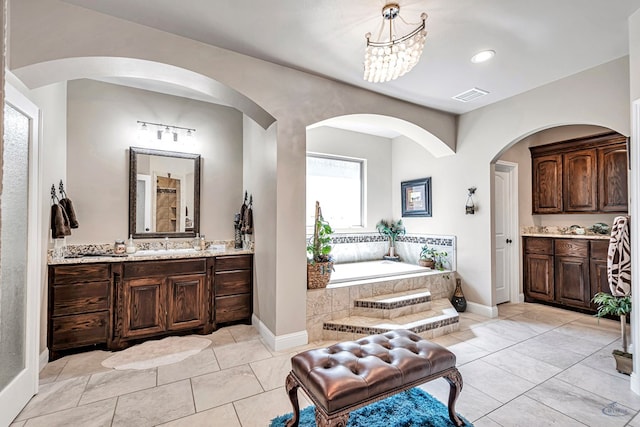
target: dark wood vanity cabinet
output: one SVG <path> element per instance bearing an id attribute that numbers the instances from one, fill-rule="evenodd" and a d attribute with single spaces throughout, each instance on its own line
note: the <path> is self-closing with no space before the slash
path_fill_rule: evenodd
<path id="1" fill-rule="evenodd" d="M 627 158 L 626 137 L 615 132 L 574 139 L 530 148 L 532 159 L 532 198 L 534 214 L 581 213 L 628 212 Z"/>
<path id="2" fill-rule="evenodd" d="M 110 339 L 112 306 L 111 264 L 80 264 L 72 265 L 49 266 L 48 277 L 49 282 L 48 293 L 48 345 L 51 357 L 55 357 L 59 351 L 99 344 L 108 344 Z"/>
<path id="3" fill-rule="evenodd" d="M 214 323 L 217 324 L 235 321 L 251 322 L 253 295 L 252 297 L 253 277 L 253 255 L 244 255 L 242 256 L 228 256 L 216 257 L 215 261 L 214 274 Z"/>
<path id="4" fill-rule="evenodd" d="M 206 282 L 206 259 L 181 259 L 183 260 L 145 261 L 123 263 L 121 292 L 118 313 L 121 317 L 121 329 L 118 334 L 120 339 L 138 338 L 170 331 L 177 331 L 204 327 L 209 317 Z"/>
<path id="5" fill-rule="evenodd" d="M 553 239 L 549 238 L 524 238 L 524 290 L 525 296 L 536 300 L 551 301 L 554 299 L 554 268 L 553 245 Z"/>
<path id="6" fill-rule="evenodd" d="M 51 360 L 59 357 L 61 352 L 94 345 L 101 345 L 111 349 L 121 349 L 140 340 L 185 332 L 210 333 L 218 324 L 241 321 L 251 322 L 253 294 L 253 254 L 200 258 L 189 258 L 162 260 L 56 265 L 49 266 L 48 325 L 48 344 Z"/>
<path id="7" fill-rule="evenodd" d="M 531 237 L 523 237 L 524 257 L 524 286 L 525 302 L 547 302 L 584 311 L 595 311 L 595 307 L 591 302 L 591 298 L 598 292 L 608 287 L 606 271 L 606 254 L 608 246 L 608 240 L 597 240 L 565 238 Z"/>

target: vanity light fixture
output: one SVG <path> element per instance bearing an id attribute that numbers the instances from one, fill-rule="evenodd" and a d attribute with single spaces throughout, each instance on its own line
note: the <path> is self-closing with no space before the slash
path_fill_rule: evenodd
<path id="1" fill-rule="evenodd" d="M 196 130 L 197 129 L 184 127 L 173 125 L 169 125 L 160 123 L 137 121 L 138 124 L 140 124 L 140 130 L 144 131 L 148 130 L 148 125 L 152 125 L 157 127 L 156 135 L 158 140 L 162 140 L 165 135 L 167 139 L 171 134 L 173 137 L 173 141 L 176 142 L 178 141 L 181 131 L 186 131 L 184 132 L 187 137 L 191 137 Z"/>
<path id="2" fill-rule="evenodd" d="M 394 80 L 408 72 L 418 63 L 423 50 L 426 38 L 425 22 L 428 16 L 425 12 L 420 15 L 422 23 L 418 24 L 407 23 L 400 15 L 400 6 L 396 3 L 391 3 L 384 6 L 382 10 L 382 24 L 376 41 L 371 41 L 371 32 L 365 35 L 367 41 L 364 65 L 364 80 L 376 83 Z M 396 36 L 397 26 L 394 20 L 399 17 L 404 25 L 410 27 L 418 26 L 404 36 Z M 385 26 L 385 21 L 389 22 L 388 40 L 381 39 Z"/>

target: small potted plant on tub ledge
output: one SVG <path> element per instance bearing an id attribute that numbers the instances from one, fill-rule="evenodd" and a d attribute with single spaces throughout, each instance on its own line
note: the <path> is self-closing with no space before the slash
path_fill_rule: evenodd
<path id="1" fill-rule="evenodd" d="M 630 295 L 620 296 L 615 296 L 611 294 L 603 292 L 599 292 L 594 296 L 592 300 L 598 307 L 596 314 L 597 317 L 609 316 L 616 316 L 620 317 L 622 342 L 622 350 L 613 350 L 613 355 L 615 359 L 618 372 L 630 375 L 633 369 L 632 354 L 628 352 L 627 329 L 627 324 L 626 320 L 627 316 L 631 311 L 631 299 Z"/>
<path id="2" fill-rule="evenodd" d="M 422 246 L 418 262 L 420 266 L 429 268 L 433 269 L 435 266 L 437 250 L 435 248 L 431 248 L 426 244 Z"/>
<path id="3" fill-rule="evenodd" d="M 325 288 L 330 280 L 334 262 L 330 253 L 332 249 L 331 242 L 331 235 L 333 231 L 331 227 L 327 221 L 323 219 L 319 203 L 320 202 L 316 202 L 314 228 L 314 232 L 307 245 L 307 285 L 308 289 Z"/>
<path id="4" fill-rule="evenodd" d="M 384 236 L 388 238 L 389 242 L 389 251 L 388 258 L 394 260 L 400 260 L 395 253 L 395 243 L 397 238 L 406 234 L 406 230 L 400 219 L 396 223 L 392 220 L 389 221 L 384 219 L 379 221 L 376 227 L 379 233 Z"/>

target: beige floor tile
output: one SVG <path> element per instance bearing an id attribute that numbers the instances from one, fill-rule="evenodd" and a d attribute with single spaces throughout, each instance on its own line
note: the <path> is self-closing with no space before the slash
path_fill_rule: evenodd
<path id="1" fill-rule="evenodd" d="M 284 386 L 286 378 L 291 369 L 291 357 L 288 355 L 283 355 L 251 363 L 250 365 L 260 383 L 264 390 L 270 390 Z"/>
<path id="2" fill-rule="evenodd" d="M 490 415 L 490 419 L 502 426 L 509 427 L 545 427 L 549 426 L 558 427 L 569 427 L 586 426 L 584 424 L 532 399 L 525 396 L 520 396 L 494 411 Z"/>
<path id="3" fill-rule="evenodd" d="M 260 339 L 260 335 L 255 327 L 251 325 L 241 325 L 237 325 L 229 326 L 228 329 L 231 334 L 237 343 L 238 342 L 253 340 Z"/>
<path id="4" fill-rule="evenodd" d="M 536 359 L 557 367 L 563 369 L 565 369 L 584 359 L 585 356 L 570 350 L 560 349 L 551 344 L 547 344 L 543 341 L 538 341 L 531 339 L 513 346 L 511 349 L 519 353 Z"/>
<path id="5" fill-rule="evenodd" d="M 584 390 L 556 379 L 552 379 L 528 391 L 525 395 L 589 426 L 610 427 L 615 427 L 623 425 L 635 415 L 636 411 Z"/>
<path id="6" fill-rule="evenodd" d="M 113 421 L 113 427 L 121 426 L 125 427 L 132 426 L 141 427 L 152 426 L 193 414 L 195 410 L 190 380 L 181 381 L 125 395 L 119 397 Z"/>
<path id="7" fill-rule="evenodd" d="M 216 359 L 212 348 L 206 348 L 200 352 L 180 362 L 168 365 L 158 366 L 158 385 L 161 385 L 221 370 Z"/>
<path id="8" fill-rule="evenodd" d="M 601 371 L 606 374 L 613 375 L 622 379 L 627 379 L 630 377 L 615 370 L 616 363 L 614 357 L 612 354 L 613 350 L 622 348 L 620 340 L 616 340 L 608 346 L 604 347 L 599 351 L 588 357 L 580 362 L 582 364 Z"/>
<path id="9" fill-rule="evenodd" d="M 608 399 L 619 403 L 635 410 L 640 410 L 640 397 L 631 391 L 629 377 L 623 378 L 614 375 L 602 374 L 602 371 L 590 367 L 579 363 L 557 375 L 556 378 Z"/>
<path id="10" fill-rule="evenodd" d="M 191 379 L 197 413 L 198 412 L 261 393 L 264 391 L 251 369 L 247 364 L 242 366 L 236 367 L 197 377 Z"/>
<path id="11" fill-rule="evenodd" d="M 601 328 L 594 326 L 590 326 L 574 322 L 560 326 L 553 331 L 558 332 L 582 340 L 590 341 L 599 346 L 608 345 L 620 337 L 620 331 Z"/>
<path id="12" fill-rule="evenodd" d="M 627 425 L 627 427 L 640 427 L 640 413 L 638 413 Z"/>
<path id="13" fill-rule="evenodd" d="M 602 346 L 609 343 L 598 344 L 575 335 L 559 332 L 558 329 L 554 329 L 531 339 L 530 342 L 551 346 L 560 351 L 566 350 L 583 355 L 584 357 L 588 356 L 601 349 Z"/>
<path id="14" fill-rule="evenodd" d="M 504 319 L 483 325 L 483 328 L 497 335 L 515 342 L 520 342 L 536 336 L 538 333 L 533 329 L 522 325 L 515 321 L 508 319 Z"/>
<path id="15" fill-rule="evenodd" d="M 498 335 L 482 326 L 469 330 L 450 334 L 455 338 L 479 348 L 492 352 L 500 350 L 507 347 L 513 346 L 517 342 Z"/>
<path id="16" fill-rule="evenodd" d="M 24 427 L 26 421 L 16 421 L 18 422 L 13 422 L 13 423 L 8 426 L 10 427 Z"/>
<path id="17" fill-rule="evenodd" d="M 488 416 L 485 416 L 475 421 L 473 421 L 474 427 L 503 427 L 503 426 L 494 421 Z"/>
<path id="18" fill-rule="evenodd" d="M 509 317 L 520 314 L 524 313 L 528 309 L 523 304 L 519 304 L 506 303 L 497 305 L 499 317 Z"/>
<path id="19" fill-rule="evenodd" d="M 43 369 L 39 372 L 39 384 L 41 385 L 56 381 L 58 376 L 63 369 L 67 362 L 68 358 L 62 358 L 51 362 L 48 362 Z"/>
<path id="20" fill-rule="evenodd" d="M 93 427 L 110 427 L 116 405 L 117 397 L 97 402 L 37 417 L 32 418 L 28 420 L 27 427 L 85 427 L 89 425 Z"/>
<path id="21" fill-rule="evenodd" d="M 250 340 L 218 347 L 214 347 L 214 352 L 219 365 L 221 369 L 226 369 L 230 367 L 237 366 L 272 357 L 272 355 L 260 340 Z"/>
<path id="22" fill-rule="evenodd" d="M 534 383 L 541 383 L 562 371 L 560 368 L 534 358 L 519 353 L 510 349 L 505 349 L 482 358 L 482 361 L 507 371 Z"/>
<path id="23" fill-rule="evenodd" d="M 58 381 L 75 377 L 92 375 L 94 373 L 110 371 L 112 368 L 107 368 L 101 365 L 102 361 L 114 354 L 110 352 L 97 350 L 95 351 L 69 356 L 67 362 L 56 380 Z"/>
<path id="24" fill-rule="evenodd" d="M 230 403 L 225 405 L 182 418 L 163 424 L 161 424 L 157 427 L 241 427 L 235 410 L 232 403 Z"/>
<path id="25" fill-rule="evenodd" d="M 212 341 L 212 346 L 215 347 L 224 346 L 230 344 L 232 344 L 236 342 L 231 333 L 227 328 L 223 328 L 211 333 L 213 334 L 202 336 Z"/>
<path id="26" fill-rule="evenodd" d="M 476 360 L 465 365 L 459 368 L 465 383 L 481 390 L 489 396 L 503 403 L 508 402 L 526 391 L 537 385 L 520 377 L 480 360 Z"/>
<path id="27" fill-rule="evenodd" d="M 108 372 L 98 373 L 91 376 L 84 392 L 80 400 L 80 404 L 85 404 L 149 388 L 156 386 L 156 369 L 151 369 L 147 370 L 123 370 L 125 371 L 112 370 Z"/>
<path id="28" fill-rule="evenodd" d="M 478 389 L 468 384 L 463 384 L 463 388 L 456 403 L 456 412 L 460 414 L 470 421 L 473 422 L 502 405 L 502 403 L 484 393 Z M 423 389 L 433 396 L 445 405 L 448 405 L 448 400 L 450 388 L 449 383 L 445 380 L 441 378 L 422 385 L 418 387 Z"/>
<path id="29" fill-rule="evenodd" d="M 233 403 L 241 423 L 242 427 L 263 427 L 269 425 L 270 420 L 278 416 L 292 412 L 292 407 L 284 387 L 276 389 L 254 396 L 239 400 Z"/>
<path id="30" fill-rule="evenodd" d="M 456 365 L 459 367 L 470 362 L 490 354 L 490 352 L 486 350 L 479 348 L 465 342 L 461 342 L 448 346 L 448 349 L 456 355 Z"/>
<path id="31" fill-rule="evenodd" d="M 58 381 L 39 387 L 38 394 L 32 398 L 26 406 L 16 418 L 17 421 L 67 409 L 77 406 L 88 381 L 90 377 L 79 377 L 62 381 Z"/>

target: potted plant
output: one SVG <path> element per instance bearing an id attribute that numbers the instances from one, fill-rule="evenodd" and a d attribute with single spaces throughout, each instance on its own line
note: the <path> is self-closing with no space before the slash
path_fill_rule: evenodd
<path id="1" fill-rule="evenodd" d="M 323 219 L 319 203 L 320 202 L 316 202 L 315 218 L 314 225 L 314 232 L 307 245 L 307 285 L 309 289 L 322 288 L 326 287 L 330 280 L 331 274 L 333 270 L 333 259 L 330 254 L 332 249 L 331 242 L 331 235 L 333 231 L 331 227 L 327 221 Z"/>
<path id="2" fill-rule="evenodd" d="M 445 264 L 448 262 L 446 256 L 447 258 L 448 253 L 445 251 L 436 251 L 435 254 L 435 268 L 438 270 L 444 270 L 445 268 Z"/>
<path id="3" fill-rule="evenodd" d="M 628 352 L 627 329 L 627 324 L 626 319 L 631 310 L 631 298 L 629 295 L 623 296 L 614 296 L 608 293 L 600 292 L 593 297 L 592 301 L 599 306 L 595 315 L 599 317 L 610 315 L 619 317 L 621 325 L 622 345 L 622 350 L 613 350 L 613 355 L 616 361 L 616 368 L 619 372 L 630 375 L 633 369 L 632 358 L 632 354 Z"/>
<path id="4" fill-rule="evenodd" d="M 395 222 L 393 220 L 389 221 L 382 219 L 376 226 L 379 233 L 389 239 L 389 257 L 395 257 L 395 242 L 398 237 L 406 234 L 406 230 L 402 223 L 402 219 Z"/>
<path id="5" fill-rule="evenodd" d="M 435 262 L 437 250 L 435 248 L 431 248 L 426 244 L 422 246 L 419 258 L 419 265 L 433 269 L 435 266 Z"/>

